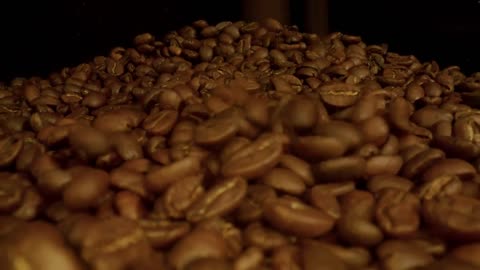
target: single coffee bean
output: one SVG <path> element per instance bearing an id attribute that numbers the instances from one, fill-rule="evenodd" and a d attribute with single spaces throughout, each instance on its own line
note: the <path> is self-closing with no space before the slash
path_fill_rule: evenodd
<path id="1" fill-rule="evenodd" d="M 177 242 L 168 255 L 168 262 L 176 269 L 184 269 L 189 263 L 202 258 L 214 258 L 223 259 L 227 256 L 226 252 L 227 248 L 225 241 L 219 233 L 210 230 L 202 229 L 198 229 L 193 231 L 184 237 L 178 242 Z"/>
<path id="2" fill-rule="evenodd" d="M 414 183 L 408 179 L 400 176 L 394 175 L 390 175 L 387 174 L 383 175 L 377 175 L 372 177 L 367 183 L 367 189 L 371 192 L 375 193 L 379 192 L 384 189 L 389 188 L 393 188 L 399 190 L 405 191 L 409 191 L 414 187 Z"/>
<path id="3" fill-rule="evenodd" d="M 302 270 L 302 265 L 300 248 L 295 245 L 283 245 L 278 248 L 274 249 L 272 256 L 272 265 L 274 270 Z"/>
<path id="4" fill-rule="evenodd" d="M 478 222 L 475 213 L 480 205 L 480 203 L 477 199 L 466 197 L 459 195 L 452 195 L 448 196 L 436 197 L 431 200 L 424 201 L 422 208 L 422 214 L 426 222 L 432 229 L 441 233 L 444 238 L 455 240 L 466 240 L 471 241 L 480 237 L 479 231 L 477 230 L 476 223 Z"/>
<path id="5" fill-rule="evenodd" d="M 390 235 L 397 237 L 408 236 L 415 232 L 420 227 L 420 200 L 414 195 L 404 191 L 390 188 L 380 190 L 376 211 L 376 218 L 378 223 L 384 232 Z"/>
<path id="6" fill-rule="evenodd" d="M 138 220 L 144 216 L 146 211 L 144 207 L 140 197 L 136 194 L 130 191 L 121 191 L 115 194 L 115 206 L 120 216 L 134 220 Z"/>
<path id="7" fill-rule="evenodd" d="M 131 191 L 143 197 L 146 197 L 148 193 L 145 183 L 145 176 L 141 172 L 137 172 L 132 169 L 125 167 L 125 163 L 124 166 L 113 170 L 110 173 L 110 182 L 114 187 Z"/>
<path id="8" fill-rule="evenodd" d="M 247 270 L 259 268 L 262 263 L 265 257 L 262 250 L 258 248 L 254 247 L 249 247 L 251 248 L 246 249 L 242 254 L 235 259 L 233 267 L 234 270 Z"/>
<path id="9" fill-rule="evenodd" d="M 111 142 L 106 134 L 98 130 L 88 126 L 82 126 L 78 125 L 71 128 L 71 131 L 68 136 L 69 142 L 76 151 L 82 156 L 95 158 L 96 157 L 105 154 L 109 151 L 111 146 Z"/>
<path id="10" fill-rule="evenodd" d="M 53 269 L 61 265 L 62 269 L 69 270 L 82 270 L 87 269 L 83 264 L 80 258 L 76 255 L 74 250 L 66 244 L 60 232 L 52 225 L 42 221 L 37 221 L 20 225 L 7 234 L 0 242 L 0 248 L 2 255 L 0 255 L 3 269 Z"/>
<path id="11" fill-rule="evenodd" d="M 253 223 L 246 227 L 243 236 L 248 246 L 257 247 L 264 251 L 268 251 L 282 246 L 288 244 L 288 238 L 281 233 L 273 229 L 266 227 L 259 223 Z"/>
<path id="12" fill-rule="evenodd" d="M 261 177 L 261 181 L 262 183 L 270 186 L 282 192 L 288 193 L 294 195 L 301 195 L 305 191 L 306 187 L 304 182 L 301 177 L 291 170 L 284 168 L 274 168 L 268 173 Z"/>
<path id="13" fill-rule="evenodd" d="M 317 136 L 303 136 L 296 138 L 293 142 L 293 149 L 295 153 L 299 156 L 308 160 L 322 160 L 340 157 L 348 150 L 348 145 L 340 139 L 335 137 Z"/>
<path id="14" fill-rule="evenodd" d="M 191 229 L 191 225 L 186 222 L 173 222 L 164 220 L 143 219 L 139 221 L 139 224 L 152 247 L 156 248 L 160 248 L 165 247 L 173 243 L 189 233 Z"/>
<path id="15" fill-rule="evenodd" d="M 247 191 L 247 184 L 246 179 L 239 177 L 233 177 L 222 181 L 210 189 L 194 204 L 188 210 L 186 214 L 186 219 L 192 222 L 197 222 L 207 218 L 224 215 L 235 209 L 238 206 L 245 196 Z"/>
<path id="16" fill-rule="evenodd" d="M 235 109 L 231 109 L 233 110 L 228 110 L 202 123 L 196 127 L 195 132 L 194 138 L 195 142 L 203 145 L 220 144 L 226 141 L 231 138 L 235 135 L 239 128 L 239 123 L 240 117 L 239 112 Z"/>
<path id="17" fill-rule="evenodd" d="M 204 178 L 204 174 L 195 175 L 186 177 L 175 182 L 166 190 L 163 196 L 163 200 L 165 209 L 167 213 L 170 217 L 177 218 L 181 218 L 184 214 L 187 209 L 205 193 L 204 187 L 202 185 Z"/>
<path id="18" fill-rule="evenodd" d="M 306 237 L 313 237 L 322 235 L 330 231 L 334 225 L 334 219 L 321 210 L 309 206 L 299 201 L 293 200 L 284 197 L 276 199 L 264 206 L 264 213 L 265 217 L 273 227 L 275 227 L 282 231 L 293 234 L 294 235 Z"/>
<path id="19" fill-rule="evenodd" d="M 333 120 L 323 124 L 317 125 L 314 131 L 315 134 L 321 136 L 333 137 L 341 139 L 347 146 L 348 149 L 354 149 L 358 147 L 363 141 L 363 135 L 360 130 L 356 128 L 353 124 L 346 122 Z"/>
<path id="20" fill-rule="evenodd" d="M 110 179 L 109 174 L 102 170 L 86 167 L 75 167 L 69 170 L 72 178 L 72 179 L 65 187 L 63 191 L 63 199 L 66 206 L 72 209 L 85 209 L 96 206 L 98 199 L 108 191 Z"/>
<path id="21" fill-rule="evenodd" d="M 218 217 L 207 219 L 201 222 L 197 226 L 197 228 L 202 228 L 207 229 L 214 230 L 221 233 L 227 243 L 228 248 L 227 253 L 228 257 L 235 258 L 239 256 L 242 251 L 244 244 L 243 242 L 242 231 L 236 227 L 233 223 L 228 222 L 223 219 Z"/>
<path id="22" fill-rule="evenodd" d="M 325 182 L 342 181 L 356 180 L 364 176 L 367 167 L 367 163 L 364 158 L 353 156 L 349 156 L 345 157 L 342 157 L 320 162 L 313 166 L 314 173 L 319 181 Z"/>
<path id="23" fill-rule="evenodd" d="M 266 134 L 261 136 L 256 140 L 245 148 L 241 149 L 233 154 L 230 159 L 223 163 L 221 171 L 225 177 L 236 176 L 241 176 L 247 178 L 254 178 L 262 175 L 270 170 L 277 165 L 281 158 L 283 150 L 283 142 L 284 138 L 280 135 L 272 134 Z"/>
<path id="24" fill-rule="evenodd" d="M 159 192 L 163 191 L 170 185 L 181 178 L 197 174 L 201 171 L 201 167 L 200 160 L 194 157 L 188 157 L 184 159 L 162 167 L 152 167 L 150 171 L 146 174 L 146 184 L 149 189 L 154 192 Z"/>

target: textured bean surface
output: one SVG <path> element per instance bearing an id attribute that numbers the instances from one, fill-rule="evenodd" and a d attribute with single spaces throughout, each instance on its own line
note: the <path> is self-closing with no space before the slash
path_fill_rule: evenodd
<path id="1" fill-rule="evenodd" d="M 114 47 L 106 56 L 97 56 L 84 63 L 53 72 L 48 77 L 19 78 L 0 84 L 0 270 L 78 270 L 387 270 L 480 269 L 480 110 L 476 108 L 480 89 L 480 72 L 465 76 L 457 66 L 441 67 L 435 61 L 421 62 L 416 57 L 388 51 L 388 46 L 367 44 L 358 36 L 334 33 L 324 36 L 302 32 L 295 26 L 283 25 L 272 18 L 257 22 L 220 22 L 213 24 L 200 20 L 161 37 L 146 33 L 136 36 L 131 47 Z"/>

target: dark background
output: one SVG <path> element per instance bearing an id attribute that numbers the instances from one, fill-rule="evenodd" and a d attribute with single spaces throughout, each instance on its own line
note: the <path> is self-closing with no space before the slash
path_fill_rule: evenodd
<path id="1" fill-rule="evenodd" d="M 45 76 L 66 66 L 74 66 L 95 56 L 107 54 L 110 49 L 116 46 L 130 46 L 132 38 L 137 34 L 147 32 L 161 35 L 198 19 L 206 19 L 212 23 L 224 20 L 242 20 L 242 1 L 148 1 L 142 0 L 130 1 L 126 4 L 111 0 L 101 1 L 86 0 L 82 1 L 71 0 L 63 2 L 43 1 L 28 2 L 20 1 L 3 1 L 0 5 L 0 81 L 7 81 L 17 76 Z M 413 54 L 424 61 L 437 60 L 441 66 L 460 65 L 465 73 L 480 71 L 480 5 L 476 0 L 450 1 L 355 1 L 333 0 L 329 2 L 329 31 L 339 31 L 351 34 L 361 35 L 367 43 L 389 43 L 390 50 L 404 54 Z M 297 25 L 302 29 L 306 29 L 304 17 L 305 11 L 303 1 L 290 0 L 291 23 Z"/>

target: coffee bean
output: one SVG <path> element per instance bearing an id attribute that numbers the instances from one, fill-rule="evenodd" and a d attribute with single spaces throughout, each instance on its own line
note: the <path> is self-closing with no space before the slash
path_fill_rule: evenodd
<path id="1" fill-rule="evenodd" d="M 293 200 L 286 198 L 279 198 L 274 200 L 264 207 L 264 212 L 265 218 L 269 221 L 271 225 L 285 232 L 304 237 L 311 237 L 323 235 L 332 229 L 335 221 L 331 217 L 321 210 L 309 206 L 299 201 Z"/>
<path id="2" fill-rule="evenodd" d="M 235 152 L 223 165 L 221 170 L 223 175 L 227 177 L 232 176 L 240 176 L 248 178 L 254 178 L 262 175 L 271 169 L 280 161 L 283 150 L 283 139 L 281 136 L 273 134 L 267 134 L 260 137 L 255 141 L 246 147 Z"/>
<path id="3" fill-rule="evenodd" d="M 268 251 L 282 246 L 288 244 L 288 238 L 279 232 L 273 229 L 262 226 L 260 223 L 252 223 L 245 229 L 244 233 L 244 237 L 247 245 L 250 246 L 259 248 L 264 251 Z"/>
<path id="4" fill-rule="evenodd" d="M 197 229 L 181 239 L 172 249 L 168 257 L 169 263 L 176 269 L 183 269 L 189 264 L 196 260 L 204 258 L 221 259 L 226 258 L 226 253 L 227 247 L 225 241 L 219 233 L 209 230 L 201 229 Z"/>
<path id="5" fill-rule="evenodd" d="M 99 198 L 107 192 L 109 186 L 110 178 L 107 172 L 98 169 L 94 169 L 86 167 L 75 167 L 69 170 L 72 178 L 72 179 L 65 187 L 63 191 L 63 199 L 66 206 L 72 209 L 86 209 L 95 206 Z"/>
<path id="6" fill-rule="evenodd" d="M 263 176 L 261 180 L 262 183 L 270 186 L 282 192 L 288 193 L 294 195 L 301 195 L 305 191 L 306 187 L 304 182 L 301 177 L 294 172 L 288 169 L 282 168 L 274 168 L 268 173 Z"/>
<path id="7" fill-rule="evenodd" d="M 189 208 L 186 214 L 186 219 L 192 222 L 197 222 L 207 218 L 224 215 L 236 208 L 246 195 L 247 189 L 247 183 L 245 179 L 241 177 L 233 177 L 222 181 L 218 184 L 214 186 L 203 195 L 202 195 L 198 201 Z"/>

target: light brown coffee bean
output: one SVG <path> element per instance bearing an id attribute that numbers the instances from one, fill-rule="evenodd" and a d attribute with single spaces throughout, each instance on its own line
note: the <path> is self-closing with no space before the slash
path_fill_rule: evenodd
<path id="1" fill-rule="evenodd" d="M 223 162 L 227 161 L 234 153 L 240 150 L 250 144 L 251 142 L 248 138 L 242 137 L 234 137 L 226 143 L 220 153 L 220 160 Z"/>
<path id="2" fill-rule="evenodd" d="M 416 192 L 420 198 L 429 200 L 437 196 L 452 195 L 460 195 L 463 191 L 463 183 L 457 176 L 451 175 L 443 175 L 426 182 L 422 185 L 418 187 L 417 192 Z"/>
<path id="3" fill-rule="evenodd" d="M 423 172 L 426 169 L 437 161 L 445 158 L 445 153 L 438 149 L 432 148 L 423 151 L 417 154 L 408 160 L 405 159 L 404 165 L 402 169 L 402 175 L 407 178 L 412 178 Z"/>
<path id="4" fill-rule="evenodd" d="M 261 183 L 268 185 L 282 192 L 294 195 L 301 195 L 306 189 L 305 184 L 301 177 L 291 170 L 284 168 L 275 168 L 260 178 Z"/>
<path id="5" fill-rule="evenodd" d="M 385 143 L 382 147 L 380 151 L 380 154 L 385 155 L 397 155 L 400 149 L 400 146 L 398 138 L 394 135 L 390 135 Z"/>
<path id="6" fill-rule="evenodd" d="M 177 218 L 181 218 L 189 207 L 203 195 L 205 191 L 202 185 L 204 178 L 203 173 L 198 175 L 188 176 L 173 183 L 165 192 L 163 196 L 163 200 L 165 209 L 167 213 L 170 217 Z"/>
<path id="7" fill-rule="evenodd" d="M 455 137 L 447 136 L 436 136 L 433 141 L 433 145 L 443 150 L 448 156 L 452 158 L 471 159 L 480 156 L 480 147 L 473 143 L 467 140 Z"/>
<path id="8" fill-rule="evenodd" d="M 142 218 L 145 214 L 146 210 L 142 202 L 140 197 L 136 194 L 130 191 L 120 191 L 115 194 L 114 203 L 117 210 L 120 216 L 134 220 L 138 220 Z"/>
<path id="9" fill-rule="evenodd" d="M 122 167 L 115 169 L 110 172 L 110 180 L 112 185 L 117 188 L 128 190 L 137 194 L 143 197 L 147 196 L 148 192 L 145 185 L 145 176 L 141 172 L 137 172 L 132 169 L 128 167 L 122 166 Z"/>
<path id="10" fill-rule="evenodd" d="M 281 158 L 283 150 L 284 137 L 282 135 L 272 134 L 264 134 L 248 146 L 235 152 L 227 161 L 222 164 L 221 172 L 225 177 L 236 176 L 244 177 L 248 179 L 258 177 L 266 173 L 277 165 Z"/>
<path id="11" fill-rule="evenodd" d="M 401 169 L 403 164 L 403 160 L 401 156 L 397 155 L 377 155 L 379 156 L 370 157 L 366 162 L 366 166 L 365 173 L 367 177 L 371 177 L 377 175 L 383 175 L 387 174 L 394 175 L 398 173 Z"/>
<path id="12" fill-rule="evenodd" d="M 153 255 L 153 251 L 143 231 L 135 221 L 119 217 L 113 217 L 105 219 L 96 219 L 88 228 L 84 238 L 81 244 L 81 256 L 87 262 L 90 267 L 95 269 L 100 267 L 117 268 L 125 268 L 133 266 L 141 266 L 143 261 Z"/>
<path id="13" fill-rule="evenodd" d="M 163 136 L 169 134 L 176 122 L 178 118 L 178 112 L 175 110 L 168 109 L 170 110 L 163 110 L 156 113 L 153 113 L 147 116 L 143 121 L 142 125 L 145 130 L 150 134 Z"/>
<path id="14" fill-rule="evenodd" d="M 72 179 L 72 175 L 68 171 L 59 169 L 54 169 L 43 173 L 37 178 L 37 183 L 38 187 L 44 194 L 53 195 L 59 195 Z"/>
<path id="15" fill-rule="evenodd" d="M 342 214 L 341 218 L 337 222 L 337 229 L 341 239 L 353 245 L 367 246 L 375 246 L 383 240 L 383 233 L 373 222 L 375 199 L 371 193 L 364 191 L 355 190 L 341 197 L 340 204 L 341 204 Z"/>
<path id="16" fill-rule="evenodd" d="M 444 175 L 456 175 L 461 178 L 466 180 L 472 177 L 476 172 L 476 170 L 471 164 L 464 160 L 459 159 L 455 159 L 447 158 L 449 159 L 438 160 L 424 172 L 422 177 L 423 181 L 430 181 Z"/>
<path id="17" fill-rule="evenodd" d="M 319 266 L 325 269 L 340 270 L 345 270 L 349 267 L 338 257 L 329 250 L 317 242 L 311 240 L 307 240 L 303 242 L 301 254 L 303 269 L 308 270 L 319 269 Z"/>
<path id="18" fill-rule="evenodd" d="M 288 103 L 283 112 L 284 121 L 285 121 L 287 125 L 297 130 L 302 131 L 308 130 L 315 126 L 318 117 L 317 110 L 314 103 L 309 99 L 301 97 L 294 98 Z"/>
<path id="19" fill-rule="evenodd" d="M 120 132 L 122 133 L 116 133 L 112 134 L 112 138 L 111 140 L 113 147 L 118 155 L 124 160 L 130 160 L 143 158 L 143 151 L 142 147 L 138 141 L 137 141 L 132 133 L 126 133 Z"/>
<path id="20" fill-rule="evenodd" d="M 383 269 L 399 270 L 406 269 L 417 269 L 417 267 L 425 266 L 433 262 L 433 257 L 429 254 L 412 244 L 405 241 L 397 240 L 388 240 L 381 244 L 377 249 L 377 254 L 380 260 L 382 268 Z"/>
<path id="21" fill-rule="evenodd" d="M 4 167 L 8 166 L 13 163 L 22 150 L 24 144 L 23 140 L 20 139 L 13 136 L 6 136 L 0 139 L 0 167 Z"/>
<path id="22" fill-rule="evenodd" d="M 223 219 L 218 217 L 207 219 L 197 224 L 196 228 L 200 228 L 214 230 L 221 233 L 227 243 L 228 248 L 227 253 L 228 257 L 235 258 L 239 256 L 243 248 L 244 241 L 242 235 L 242 231 L 236 227 L 233 223 L 228 222 Z"/>
<path id="23" fill-rule="evenodd" d="M 370 143 L 380 146 L 384 144 L 388 138 L 390 134 L 390 129 L 388 124 L 384 118 L 380 116 L 375 116 L 365 120 L 359 123 L 359 128 L 363 135 L 364 141 Z"/>
<path id="24" fill-rule="evenodd" d="M 153 192 L 161 192 L 165 190 L 170 185 L 174 182 L 182 178 L 200 173 L 201 169 L 201 164 L 199 159 L 194 157 L 188 157 L 184 159 L 173 163 L 166 166 L 158 167 L 152 167 L 150 171 L 146 174 L 146 184 L 149 189 Z"/>
<path id="25" fill-rule="evenodd" d="M 202 123 L 198 125 L 195 129 L 194 138 L 195 142 L 201 145 L 205 145 L 220 144 L 235 136 L 235 135 L 239 129 L 240 116 L 240 112 L 236 109 L 231 109 L 225 111 Z"/>
<path id="26" fill-rule="evenodd" d="M 231 177 L 220 182 L 207 191 L 198 201 L 189 208 L 186 214 L 186 219 L 192 222 L 197 222 L 207 218 L 224 215 L 235 209 L 240 203 L 246 195 L 247 191 L 247 184 L 246 179 L 239 177 Z"/>
<path id="27" fill-rule="evenodd" d="M 264 259 L 264 255 L 262 250 L 259 248 L 255 247 L 251 247 L 247 249 L 246 249 L 240 256 L 235 259 L 233 267 L 233 270 L 253 270 L 259 268 L 262 263 Z"/>
<path id="28" fill-rule="evenodd" d="M 384 232 L 395 237 L 401 237 L 413 234 L 420 227 L 420 200 L 414 195 L 404 191 L 391 188 L 387 188 L 380 191 L 378 195 L 379 196 L 376 210 L 376 220 Z"/>
<path id="29" fill-rule="evenodd" d="M 176 269 L 183 269 L 190 263 L 198 259 L 205 258 L 214 258 L 223 259 L 227 256 L 226 252 L 227 248 L 226 243 L 222 236 L 218 233 L 210 230 L 198 229 L 193 231 L 176 243 L 168 255 L 168 262 Z"/>
<path id="30" fill-rule="evenodd" d="M 314 132 L 316 135 L 323 136 L 339 138 L 342 142 L 346 144 L 348 149 L 354 149 L 358 147 L 363 141 L 363 134 L 353 124 L 346 122 L 333 120 L 326 123 L 322 124 L 316 126 Z"/>
<path id="31" fill-rule="evenodd" d="M 138 222 L 143 231 L 151 246 L 155 248 L 161 248 L 166 247 L 170 245 L 183 237 L 189 233 L 191 229 L 191 225 L 187 222 L 180 221 L 176 222 L 165 220 L 142 219 Z"/>
<path id="32" fill-rule="evenodd" d="M 106 194 L 108 190 L 110 179 L 109 174 L 101 170 L 88 167 L 75 167 L 69 170 L 72 178 L 72 179 L 65 187 L 63 191 L 63 199 L 66 206 L 72 209 L 87 209 L 96 205 L 100 197 Z"/>
<path id="33" fill-rule="evenodd" d="M 364 158 L 353 156 L 347 156 L 328 160 L 318 163 L 313 166 L 313 171 L 318 180 L 324 182 L 332 182 L 345 181 L 356 180 L 364 176 L 367 167 L 367 163 Z"/>
<path id="34" fill-rule="evenodd" d="M 106 134 L 94 128 L 87 126 L 82 126 L 78 125 L 71 128 L 68 139 L 72 147 L 82 156 L 94 158 L 109 152 L 111 146 L 111 142 Z"/>
<path id="35" fill-rule="evenodd" d="M 357 85 L 352 85 L 344 83 L 335 82 L 331 83 L 328 83 L 321 86 L 317 89 L 323 101 L 328 104 L 333 106 L 342 107 L 346 107 L 354 104 L 357 100 L 359 96 L 360 90 Z"/>
<path id="36" fill-rule="evenodd" d="M 264 206 L 264 216 L 272 226 L 280 230 L 294 235 L 306 237 L 313 237 L 325 234 L 333 228 L 334 224 L 334 219 L 321 210 L 309 206 L 299 201 L 295 201 L 284 197 L 273 200 Z"/>
<path id="37" fill-rule="evenodd" d="M 188 143 L 192 142 L 194 137 L 195 123 L 191 121 L 183 120 L 184 121 L 179 121 L 176 125 L 172 130 L 171 135 L 169 139 L 169 145 L 173 145 L 181 143 Z"/>
<path id="38" fill-rule="evenodd" d="M 269 105 L 269 100 L 265 98 L 261 98 L 251 97 L 246 101 L 245 108 L 245 114 L 247 119 L 253 123 L 262 127 L 265 127 L 269 125 L 270 118 Z"/>
<path id="39" fill-rule="evenodd" d="M 340 157 L 341 156 L 346 153 L 348 145 L 340 139 L 335 137 L 315 136 L 303 136 L 296 138 L 293 142 L 293 151 L 299 156 L 308 160 L 322 160 Z"/>
<path id="40" fill-rule="evenodd" d="M 277 197 L 276 193 L 274 189 L 268 186 L 264 185 L 249 185 L 247 189 L 247 194 L 245 198 L 238 207 L 235 212 L 235 217 L 239 222 L 244 223 L 254 222 L 258 220 L 262 217 L 263 213 L 263 205 L 269 202 Z"/>
<path id="41" fill-rule="evenodd" d="M 123 132 L 128 131 L 134 128 L 139 126 L 145 117 L 145 113 L 133 110 L 123 109 L 122 110 L 118 110 L 104 113 L 98 116 L 93 122 L 93 127 L 99 130 L 106 132 Z"/>
<path id="42" fill-rule="evenodd" d="M 350 267 L 356 268 L 360 267 L 364 267 L 368 265 L 371 260 L 371 256 L 369 252 L 366 248 L 354 247 L 344 247 L 334 244 L 326 242 L 317 242 L 315 243 L 321 246 L 332 253 L 339 258 Z"/>
<path id="43" fill-rule="evenodd" d="M 80 258 L 75 254 L 74 250 L 65 243 L 61 234 L 53 225 L 40 221 L 19 225 L 4 237 L 0 242 L 0 261 L 2 261 L 2 269 L 53 269 L 59 266 L 66 270 L 83 270 L 87 269 L 83 264 Z"/>
<path id="44" fill-rule="evenodd" d="M 307 195 L 308 199 L 312 206 L 314 206 L 322 210 L 334 219 L 338 219 L 341 215 L 341 211 L 340 206 L 335 195 L 331 193 L 325 188 L 319 185 L 313 187 L 308 191 Z"/>
<path id="45" fill-rule="evenodd" d="M 480 203 L 477 199 L 466 197 L 459 195 L 446 196 L 436 197 L 431 200 L 424 201 L 422 208 L 422 214 L 426 222 L 432 230 L 438 231 L 445 239 L 466 240 L 470 241 L 479 239 L 480 235 L 477 225 L 476 225 L 479 221 L 475 213 L 480 208 Z"/>
<path id="46" fill-rule="evenodd" d="M 440 121 L 445 121 L 449 122 L 453 121 L 453 115 L 446 110 L 442 109 L 432 106 L 426 106 L 416 111 L 412 114 L 411 118 L 413 122 L 422 127 L 430 129 Z"/>
<path id="47" fill-rule="evenodd" d="M 295 174 L 299 175 L 306 185 L 313 185 L 315 180 L 313 174 L 312 170 L 310 166 L 307 162 L 292 155 L 284 154 L 281 158 L 278 166 L 289 169 L 295 173 Z"/>
<path id="48" fill-rule="evenodd" d="M 372 177 L 367 183 L 367 189 L 371 192 L 375 193 L 379 192 L 384 189 L 388 188 L 392 188 L 408 192 L 414 187 L 414 183 L 408 179 L 400 176 L 394 175 L 390 175 L 387 174 L 383 175 L 377 175 Z"/>
<path id="49" fill-rule="evenodd" d="M 274 270 L 302 270 L 302 265 L 300 248 L 295 245 L 283 245 L 273 250 L 272 259 L 272 266 Z"/>
<path id="50" fill-rule="evenodd" d="M 92 108 L 94 108 L 94 109 L 102 107 L 107 102 L 107 98 L 103 94 L 96 92 L 90 92 L 89 94 L 84 97 L 82 101 L 82 105 Z"/>
<path id="51" fill-rule="evenodd" d="M 256 247 L 261 249 L 264 251 L 268 251 L 282 246 L 288 244 L 288 239 L 285 235 L 273 229 L 264 226 L 260 223 L 256 222 L 257 223 L 253 223 L 246 227 L 243 233 L 243 236 L 247 245 L 251 247 Z"/>

